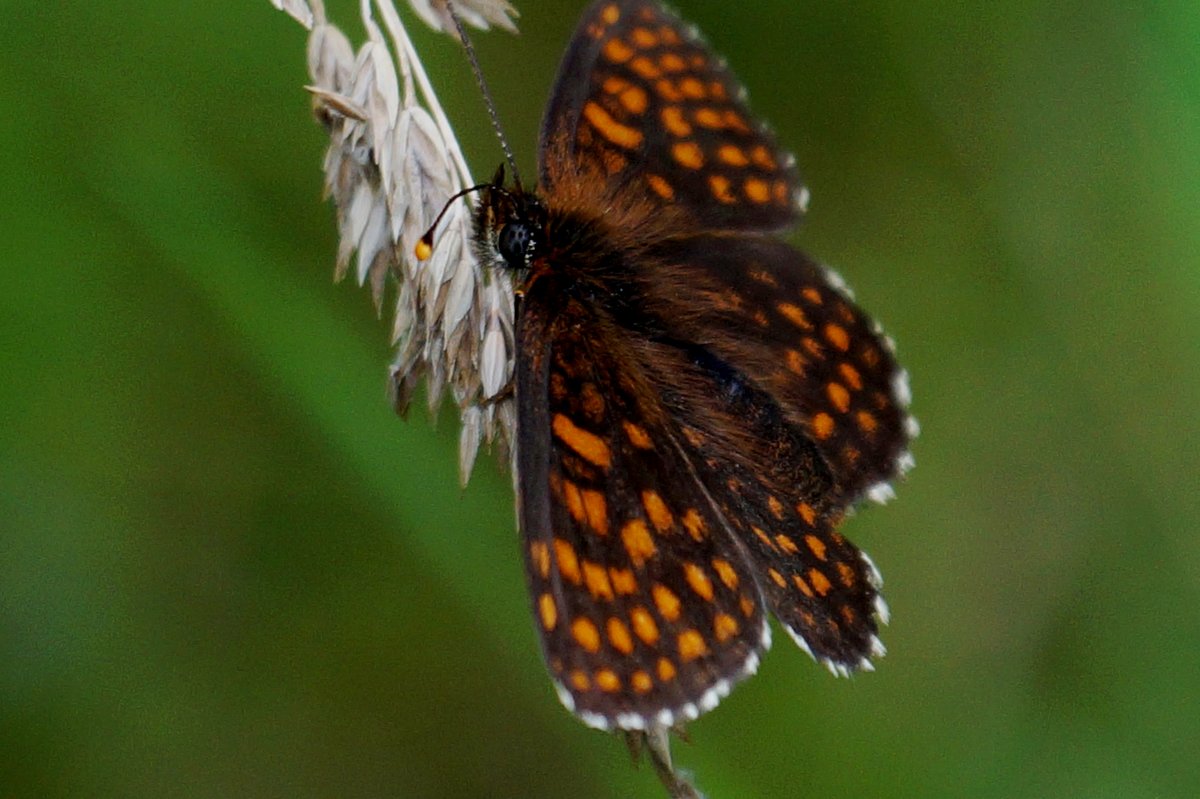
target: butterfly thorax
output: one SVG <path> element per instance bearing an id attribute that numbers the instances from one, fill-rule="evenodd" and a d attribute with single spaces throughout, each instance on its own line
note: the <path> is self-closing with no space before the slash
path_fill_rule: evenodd
<path id="1" fill-rule="evenodd" d="M 583 209 L 561 210 L 544 202 L 539 195 L 517 188 L 492 187 L 485 192 L 477 214 L 475 247 L 482 263 L 517 273 L 519 293 L 523 295 L 536 282 L 548 281 L 563 300 L 576 299 L 595 309 L 604 308 L 621 323 L 644 329 L 649 322 L 636 302 L 631 305 L 631 287 L 634 276 L 630 253 L 618 246 L 623 237 L 598 213 Z M 544 283 L 539 288 L 552 289 Z"/>

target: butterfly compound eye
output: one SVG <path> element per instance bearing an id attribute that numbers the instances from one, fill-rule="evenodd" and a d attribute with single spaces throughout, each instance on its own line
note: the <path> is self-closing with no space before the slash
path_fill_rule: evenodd
<path id="1" fill-rule="evenodd" d="M 514 221 L 504 225 L 499 234 L 497 241 L 498 251 L 512 269 L 524 269 L 527 265 L 527 256 L 531 251 L 534 243 L 532 225 L 522 221 Z"/>

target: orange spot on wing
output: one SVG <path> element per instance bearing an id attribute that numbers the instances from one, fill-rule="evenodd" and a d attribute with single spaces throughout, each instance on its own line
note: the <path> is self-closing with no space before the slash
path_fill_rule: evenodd
<path id="1" fill-rule="evenodd" d="M 584 649 L 592 653 L 598 652 L 600 647 L 600 634 L 595 624 L 585 617 L 579 617 L 571 625 L 571 633 L 578 644 Z"/>
<path id="2" fill-rule="evenodd" d="M 814 593 L 810 587 L 799 574 L 793 574 L 792 576 L 793 582 L 799 591 L 807 597 L 812 598 L 814 597 Z"/>
<path id="3" fill-rule="evenodd" d="M 724 85 L 718 81 L 712 81 L 708 87 L 710 95 L 715 99 L 720 100 L 725 100 L 728 98 L 728 94 Z"/>
<path id="4" fill-rule="evenodd" d="M 653 646 L 659 641 L 659 632 L 652 616 L 646 608 L 639 606 L 632 609 L 630 617 L 634 632 L 647 646 Z"/>
<path id="5" fill-rule="evenodd" d="M 841 363 L 838 368 L 840 374 L 847 384 L 854 390 L 860 390 L 863 384 L 860 373 L 850 363 Z"/>
<path id="6" fill-rule="evenodd" d="M 803 297 L 811 304 L 820 305 L 824 302 L 821 293 L 816 289 L 812 287 L 806 287 L 801 292 Z"/>
<path id="7" fill-rule="evenodd" d="M 615 592 L 620 594 L 631 595 L 637 593 L 637 584 L 635 576 L 632 570 L 628 569 L 619 569 L 611 566 L 609 570 L 609 575 Z"/>
<path id="8" fill-rule="evenodd" d="M 613 144 L 626 149 L 633 149 L 639 146 L 643 140 L 643 134 L 638 129 L 624 125 L 618 122 L 602 107 L 594 101 L 588 101 L 584 106 L 583 115 L 588 122 L 606 139 Z"/>
<path id="9" fill-rule="evenodd" d="M 648 58 L 644 56 L 639 56 L 629 61 L 629 67 L 642 78 L 647 80 L 651 80 L 662 76 L 662 72 L 656 64 Z"/>
<path id="10" fill-rule="evenodd" d="M 619 619 L 615 617 L 610 617 L 607 623 L 607 631 L 610 642 L 615 649 L 627 655 L 633 653 L 634 645 L 629 628 Z"/>
<path id="11" fill-rule="evenodd" d="M 670 79 L 663 78 L 655 83 L 655 89 L 661 98 L 669 102 L 677 103 L 685 100 L 684 96 Z"/>
<path id="12" fill-rule="evenodd" d="M 682 521 L 683 525 L 691 537 L 698 542 L 703 540 L 707 531 L 706 525 L 703 519 L 697 511 L 693 508 L 689 508 L 682 517 Z"/>
<path id="13" fill-rule="evenodd" d="M 576 585 L 581 584 L 582 578 L 579 567 L 578 558 L 574 549 L 568 541 L 557 537 L 554 541 L 555 555 L 560 575 L 569 582 Z"/>
<path id="14" fill-rule="evenodd" d="M 663 618 L 671 623 L 679 619 L 681 608 L 681 603 L 677 596 L 669 589 L 660 583 L 656 583 L 651 590 L 656 606 Z"/>
<path id="15" fill-rule="evenodd" d="M 790 322 L 799 328 L 805 330 L 812 330 L 812 325 L 803 311 L 800 307 L 791 303 L 782 302 L 777 305 L 778 312 Z"/>
<path id="16" fill-rule="evenodd" d="M 682 79 L 679 83 L 680 90 L 686 98 L 697 100 L 703 99 L 708 95 L 703 83 L 694 77 L 689 76 Z"/>
<path id="17" fill-rule="evenodd" d="M 622 541 L 632 562 L 639 567 L 656 554 L 656 548 L 645 522 L 639 519 L 635 519 L 624 526 L 621 532 Z"/>
<path id="18" fill-rule="evenodd" d="M 856 576 L 852 567 L 848 563 L 840 562 L 837 565 L 840 580 L 845 587 L 852 587 L 856 581 Z"/>
<path id="19" fill-rule="evenodd" d="M 647 450 L 652 448 L 652 442 L 649 436 L 643 428 L 632 422 L 627 420 L 623 422 L 624 431 L 632 444 L 639 449 Z"/>
<path id="20" fill-rule="evenodd" d="M 688 662 L 704 656 L 708 653 L 708 647 L 702 635 L 696 629 L 687 629 L 680 633 L 677 639 L 678 648 L 682 662 Z"/>
<path id="21" fill-rule="evenodd" d="M 731 590 L 735 590 L 739 582 L 738 574 L 731 564 L 726 560 L 719 558 L 712 559 L 712 565 L 719 578 L 725 586 Z"/>
<path id="22" fill-rule="evenodd" d="M 648 673 L 642 670 L 638 670 L 633 673 L 630 680 L 632 689 L 638 693 L 647 693 L 653 688 L 653 679 Z"/>
<path id="23" fill-rule="evenodd" d="M 848 390 L 840 384 L 835 382 L 832 382 L 826 385 L 826 392 L 829 399 L 834 408 L 843 413 L 848 411 L 850 403 L 850 396 Z"/>
<path id="24" fill-rule="evenodd" d="M 864 433 L 869 435 L 874 433 L 877 429 L 878 425 L 877 421 L 871 413 L 862 409 L 856 415 L 856 421 L 859 427 Z"/>
<path id="25" fill-rule="evenodd" d="M 665 45 L 671 45 L 679 44 L 681 40 L 679 36 L 675 30 L 669 26 L 663 25 L 658 30 L 659 35 Z"/>
<path id="26" fill-rule="evenodd" d="M 571 674 L 570 679 L 571 685 L 577 691 L 582 692 L 590 690 L 591 686 L 590 679 L 586 673 L 581 670 L 574 670 Z"/>
<path id="27" fill-rule="evenodd" d="M 817 359 L 823 358 L 823 349 L 821 344 L 813 338 L 809 337 L 803 337 L 802 344 L 807 352 L 808 351 L 810 355 Z"/>
<path id="28" fill-rule="evenodd" d="M 672 155 L 676 162 L 688 169 L 699 169 L 704 163 L 704 157 L 703 152 L 695 142 L 691 141 L 682 141 L 674 143 L 671 150 Z"/>
<path id="29" fill-rule="evenodd" d="M 677 54 L 673 52 L 667 52 L 659 57 L 659 64 L 664 71 L 669 73 L 680 72 L 686 70 L 686 62 Z"/>
<path id="30" fill-rule="evenodd" d="M 838 349 L 845 353 L 849 348 L 850 342 L 848 334 L 845 329 L 838 325 L 830 323 L 825 326 L 824 331 L 825 338 Z"/>
<path id="31" fill-rule="evenodd" d="M 707 601 L 712 601 L 714 594 L 713 584 L 708 576 L 700 566 L 691 562 L 685 562 L 683 566 L 685 577 L 689 585 L 696 594 Z"/>
<path id="32" fill-rule="evenodd" d="M 602 536 L 607 536 L 608 530 L 607 507 L 605 497 L 601 492 L 593 490 L 582 490 L 581 495 L 582 503 L 587 522 L 596 533 Z"/>
<path id="33" fill-rule="evenodd" d="M 801 502 L 795 507 L 798 513 L 808 526 L 812 527 L 815 523 L 816 515 L 815 509 L 809 504 L 805 502 Z"/>
<path id="34" fill-rule="evenodd" d="M 608 447 L 600 437 L 579 427 L 564 414 L 559 413 L 554 416 L 552 423 L 553 432 L 560 440 L 588 462 L 600 468 L 608 468 L 611 462 L 611 453 Z"/>
<path id="35" fill-rule="evenodd" d="M 769 171 L 774 171 L 778 169 L 778 165 L 768 148 L 762 145 L 757 145 L 751 152 L 751 160 L 758 166 Z"/>
<path id="36" fill-rule="evenodd" d="M 680 107 L 673 105 L 669 105 L 663 107 L 660 113 L 661 118 L 665 128 L 673 135 L 680 138 L 688 136 L 692 133 L 692 127 L 686 120 Z"/>
<path id="37" fill-rule="evenodd" d="M 805 375 L 805 370 L 806 362 L 802 355 L 797 350 L 788 349 L 785 356 L 788 369 L 795 374 L 802 377 Z"/>
<path id="38" fill-rule="evenodd" d="M 816 592 L 821 596 L 825 596 L 831 589 L 832 585 L 824 573 L 815 568 L 811 568 L 808 572 L 809 581 Z"/>
<path id="39" fill-rule="evenodd" d="M 753 615 L 755 608 L 755 604 L 752 598 L 746 594 L 742 594 L 739 601 L 740 608 L 744 615 L 749 618 Z"/>
<path id="40" fill-rule="evenodd" d="M 676 669 L 672 662 L 663 656 L 657 663 L 657 673 L 660 681 L 667 682 L 673 679 L 676 675 Z"/>
<path id="41" fill-rule="evenodd" d="M 730 190 L 730 183 L 729 179 L 721 175 L 709 175 L 709 185 L 713 195 L 718 201 L 727 204 L 732 204 L 737 202 L 737 200 Z"/>
<path id="42" fill-rule="evenodd" d="M 764 530 L 756 526 L 752 526 L 752 530 L 761 542 L 770 550 L 774 551 L 776 548 L 774 543 Z"/>
<path id="43" fill-rule="evenodd" d="M 646 174 L 645 179 L 651 190 L 660 197 L 666 200 L 672 200 L 674 197 L 674 191 L 670 184 L 661 176 L 654 174 Z"/>
<path id="44" fill-rule="evenodd" d="M 602 51 L 604 58 L 610 62 L 616 64 L 620 64 L 629 60 L 634 55 L 634 50 L 622 40 L 614 37 L 603 45 Z"/>
<path id="45" fill-rule="evenodd" d="M 740 628 L 738 623 L 735 618 L 728 614 L 724 613 L 718 613 L 714 618 L 714 633 L 717 641 L 722 643 L 738 634 Z"/>
<path id="46" fill-rule="evenodd" d="M 621 689 L 621 682 L 617 674 L 612 669 L 599 669 L 595 675 L 595 682 L 598 688 L 606 692 L 612 693 Z"/>
<path id="47" fill-rule="evenodd" d="M 693 118 L 697 124 L 710 129 L 720 129 L 724 127 L 724 121 L 722 115 L 714 109 L 707 107 L 697 108 L 693 113 Z"/>
<path id="48" fill-rule="evenodd" d="M 557 622 L 557 608 L 553 597 L 548 593 L 544 593 L 539 597 L 538 608 L 539 614 L 543 627 L 548 631 L 553 631 Z"/>
<path id="49" fill-rule="evenodd" d="M 601 14 L 601 18 L 606 25 L 611 25 L 617 22 L 620 17 L 620 12 L 618 7 L 614 4 L 609 4 L 602 9 Z"/>
<path id="50" fill-rule="evenodd" d="M 743 189 L 745 194 L 753 203 L 762 204 L 770 201 L 770 190 L 768 184 L 763 180 L 756 178 L 749 178 L 744 182 Z"/>
<path id="51" fill-rule="evenodd" d="M 630 36 L 635 46 L 644 49 L 652 48 L 659 44 L 659 39 L 657 35 L 649 29 L 642 27 L 638 27 L 633 29 Z"/>
<path id="52" fill-rule="evenodd" d="M 604 80 L 602 87 L 603 91 L 616 97 L 623 107 L 632 114 L 640 114 L 644 112 L 648 104 L 648 98 L 645 90 L 621 78 L 613 76 Z"/>
<path id="53" fill-rule="evenodd" d="M 767 500 L 768 508 L 773 515 L 778 519 L 783 520 L 784 507 L 780 501 L 773 495 L 768 495 Z"/>
<path id="54" fill-rule="evenodd" d="M 611 76 L 604 80 L 601 87 L 603 91 L 609 94 L 616 95 L 631 85 L 629 82 L 619 77 Z"/>
<path id="55" fill-rule="evenodd" d="M 658 493 L 651 490 L 644 490 L 642 494 L 642 503 L 651 522 L 659 532 L 666 532 L 674 526 L 674 518 Z"/>
<path id="56" fill-rule="evenodd" d="M 785 534 L 780 533 L 775 536 L 775 539 L 781 550 L 789 554 L 795 554 L 799 552 L 799 549 L 793 540 Z"/>
<path id="57" fill-rule="evenodd" d="M 646 92 L 638 86 L 630 86 L 617 97 L 626 110 L 633 114 L 640 114 L 644 112 L 648 105 L 648 98 Z"/>
<path id="58" fill-rule="evenodd" d="M 743 167 L 748 164 L 748 160 L 744 152 L 737 146 L 730 144 L 724 144 L 719 147 L 717 153 L 720 160 L 729 165 L 737 167 Z"/>
<path id="59" fill-rule="evenodd" d="M 814 415 L 810 423 L 810 428 L 818 440 L 825 440 L 832 434 L 835 428 L 835 424 L 833 418 L 827 413 L 821 412 Z"/>
<path id="60" fill-rule="evenodd" d="M 610 176 L 614 175 L 622 171 L 627 166 L 628 160 L 619 151 L 607 148 L 602 148 L 600 154 L 606 174 Z"/>
<path id="61" fill-rule="evenodd" d="M 582 494 L 578 486 L 573 482 L 569 480 L 562 480 L 562 490 L 563 498 L 569 513 L 576 521 L 582 523 L 586 521 L 586 512 L 584 508 Z"/>
<path id="62" fill-rule="evenodd" d="M 751 133 L 751 130 L 743 118 L 737 112 L 732 109 L 727 109 L 724 114 L 725 125 L 730 128 L 740 133 L 747 134 Z"/>
<path id="63" fill-rule="evenodd" d="M 805 535 L 805 541 L 806 545 L 815 557 L 822 561 L 826 560 L 827 552 L 826 545 L 817 537 L 813 535 Z"/>
<path id="64" fill-rule="evenodd" d="M 768 574 L 772 581 L 776 583 L 780 587 L 786 587 L 786 581 L 783 575 L 777 570 L 773 568 L 768 569 Z"/>
<path id="65" fill-rule="evenodd" d="M 589 592 L 594 599 L 612 600 L 614 596 L 613 589 L 606 570 L 602 565 L 585 560 L 583 564 L 583 577 Z"/>

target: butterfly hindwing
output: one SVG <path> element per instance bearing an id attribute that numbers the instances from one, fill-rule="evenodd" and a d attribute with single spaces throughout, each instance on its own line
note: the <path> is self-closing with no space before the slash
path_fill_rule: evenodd
<path id="1" fill-rule="evenodd" d="M 772 395 L 761 389 L 738 366 L 720 358 L 710 346 L 666 337 L 642 341 L 638 358 L 654 367 L 647 370 L 680 432 L 685 457 L 694 468 L 738 549 L 746 556 L 774 614 L 803 648 L 838 674 L 869 667 L 869 659 L 884 652 L 877 634 L 877 616 L 886 619 L 887 610 L 879 593 L 880 577 L 867 557 L 835 530 L 845 510 L 832 489 L 835 478 L 804 429 L 791 421 Z"/>
<path id="2" fill-rule="evenodd" d="M 624 206 L 640 202 L 677 211 L 679 219 L 701 228 L 770 230 L 782 227 L 796 220 L 803 195 L 791 156 L 779 149 L 772 135 L 749 113 L 742 89 L 719 58 L 677 17 L 650 0 L 598 0 L 585 13 L 565 57 L 544 119 L 541 144 L 541 183 L 546 195 L 584 191 Z"/>
<path id="3" fill-rule="evenodd" d="M 736 681 L 752 672 L 768 639 L 765 610 L 755 577 L 678 449 L 660 403 L 648 392 L 650 384 L 605 316 L 560 292 L 548 275 L 529 285 L 522 302 L 518 331 L 517 392 L 521 526 L 535 619 L 548 665 L 564 702 L 592 727 L 636 729 L 685 721 L 712 707 Z"/>
<path id="4" fill-rule="evenodd" d="M 786 417 L 811 440 L 834 477 L 831 492 L 845 506 L 869 494 L 878 498 L 891 492 L 886 484 L 909 466 L 908 445 L 916 429 L 907 412 L 907 375 L 895 360 L 890 341 L 872 320 L 855 305 L 839 278 L 789 245 L 763 237 L 697 235 L 659 242 L 640 272 L 640 288 L 653 312 L 665 321 L 672 335 L 682 340 L 707 342 L 717 356 L 736 367 L 749 381 L 772 397 Z"/>

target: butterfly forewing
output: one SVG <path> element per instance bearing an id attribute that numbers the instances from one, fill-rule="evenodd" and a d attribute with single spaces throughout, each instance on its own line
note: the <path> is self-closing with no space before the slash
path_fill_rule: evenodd
<path id="1" fill-rule="evenodd" d="M 562 65 L 543 126 L 541 149 L 541 181 L 547 196 L 584 189 L 624 206 L 639 202 L 676 210 L 682 223 L 709 229 L 775 229 L 795 221 L 802 192 L 790 156 L 779 149 L 773 137 L 750 115 L 742 89 L 724 65 L 682 21 L 650 0 L 599 0 L 584 15 Z"/>
<path id="2" fill-rule="evenodd" d="M 669 419 L 624 339 L 599 310 L 584 307 L 546 275 L 527 287 L 519 321 L 517 383 L 521 525 L 534 611 L 548 665 L 565 703 L 593 727 L 643 728 L 687 720 L 712 707 L 733 683 L 755 670 L 760 650 L 769 641 L 762 598 L 752 571 L 680 451 Z"/>

